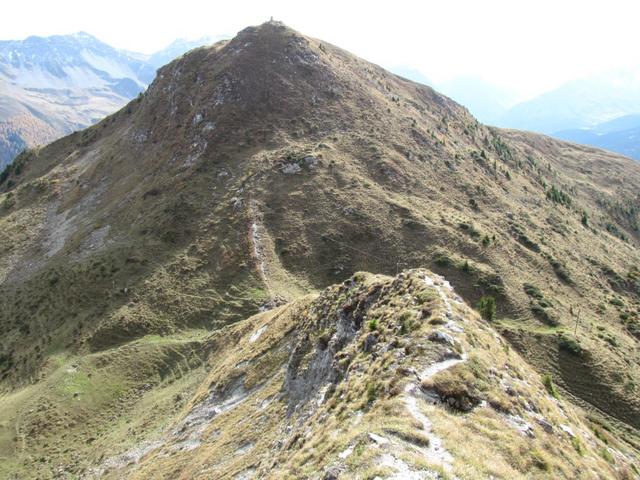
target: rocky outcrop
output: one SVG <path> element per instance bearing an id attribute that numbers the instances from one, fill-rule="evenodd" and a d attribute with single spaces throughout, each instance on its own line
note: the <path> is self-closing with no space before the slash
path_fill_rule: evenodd
<path id="1" fill-rule="evenodd" d="M 321 322 L 314 326 L 315 332 L 306 331 L 298 341 L 294 348 L 288 363 L 283 389 L 287 397 L 290 411 L 303 407 L 313 396 L 330 394 L 338 382 L 344 378 L 354 352 L 348 348 L 360 332 L 367 317 L 368 310 L 381 292 L 378 288 L 351 296 L 358 283 L 350 280 L 340 287 L 340 293 L 350 298 L 343 304 L 338 306 L 325 304 L 321 307 L 322 311 Z M 372 335 L 365 337 L 363 349 L 369 353 L 372 349 Z"/>
<path id="2" fill-rule="evenodd" d="M 177 421 L 159 438 L 152 437 L 128 451 L 106 460 L 98 471 L 110 479 L 162 477 L 168 471 L 190 478 L 301 478 L 348 479 L 376 475 L 381 478 L 402 479 L 484 478 L 488 470 L 500 478 L 579 478 L 585 462 L 597 475 L 614 477 L 631 466 L 632 449 L 608 436 L 607 443 L 595 434 L 584 411 L 550 395 L 541 380 L 516 353 L 505 350 L 502 338 L 455 294 L 450 283 L 427 270 L 411 270 L 392 278 L 361 273 L 315 297 L 264 312 L 233 327 L 223 337 L 237 339 L 233 342 L 215 343 L 210 360 L 214 370 Z M 614 468 L 600 454 L 605 448 L 619 466 Z"/>

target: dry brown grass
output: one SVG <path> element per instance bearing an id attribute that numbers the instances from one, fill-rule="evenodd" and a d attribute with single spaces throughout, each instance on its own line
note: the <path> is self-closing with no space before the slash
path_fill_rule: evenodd
<path id="1" fill-rule="evenodd" d="M 403 80 L 342 50 L 272 23 L 245 31 L 236 40 L 197 50 L 166 67 L 144 97 L 95 126 L 23 156 L 24 169 L 0 185 L 0 346 L 4 420 L 0 441 L 12 454 L 6 470 L 52 475 L 59 463 L 76 475 L 102 451 L 114 451 L 126 436 L 126 426 L 112 424 L 140 417 L 139 438 L 156 431 L 165 420 L 141 409 L 153 395 L 164 398 L 163 381 L 185 377 L 185 394 L 203 374 L 198 363 L 182 360 L 183 346 L 138 351 L 137 342 L 171 343 L 185 332 L 196 332 L 193 348 L 210 359 L 206 369 L 220 381 L 233 372 L 232 359 L 244 358 L 258 346 L 241 342 L 252 320 L 227 328 L 253 314 L 272 297 L 293 298 L 343 281 L 358 269 L 388 275 L 409 267 L 427 267 L 446 276 L 471 306 L 484 294 L 497 297 L 498 320 L 492 327 L 482 324 L 465 332 L 464 349 L 477 352 L 484 365 L 512 378 L 527 377 L 532 390 L 517 384 L 520 397 L 536 396 L 541 412 L 552 417 L 558 406 L 538 393 L 539 379 L 515 352 L 494 336 L 497 328 L 539 373 L 550 373 L 561 389 L 613 416 L 613 437 L 634 439 L 640 411 L 638 395 L 626 385 L 640 385 L 637 344 L 621 314 L 638 316 L 638 298 L 628 283 L 615 283 L 640 264 L 633 212 L 640 183 L 640 167 L 625 158 L 530 134 L 485 128 L 460 106 L 428 88 Z M 81 409 L 76 426 L 42 424 L 33 438 L 19 432 L 31 417 L 26 406 L 49 400 L 48 389 L 70 364 L 95 361 L 109 373 L 104 390 L 126 377 L 124 395 L 105 395 L 104 415 Z M 437 356 L 420 335 L 444 324 L 446 311 L 437 296 L 413 279 L 402 295 L 389 295 L 379 308 L 378 329 L 383 340 L 410 357 L 432 362 Z M 385 400 L 397 398 L 404 380 L 394 379 L 395 358 L 348 354 L 338 361 L 363 366 L 362 379 L 353 375 L 331 402 L 337 425 L 367 404 L 367 384 L 375 384 Z M 569 476 L 554 458 L 533 460 L 510 446 L 511 433 L 477 419 L 477 443 L 492 435 L 504 445 L 495 466 L 504 476 L 548 465 L 554 474 Z M 254 386 L 285 359 L 287 351 L 265 346 L 251 368 L 245 368 L 247 386 Z M 541 287 L 557 326 L 544 325 L 533 316 L 525 282 Z M 282 475 L 327 460 L 317 449 L 283 460 Z M 506 401 L 494 380 L 473 374 L 483 396 L 504 407 Z M 327 332 L 317 313 L 308 307 L 300 316 L 317 320 L 303 327 L 315 341 Z M 548 200 L 546 190 L 551 184 L 569 193 L 573 202 L 568 208 Z M 577 339 L 585 355 L 577 356 L 561 347 L 578 319 Z M 69 428 L 71 453 L 39 434 L 54 435 Z M 75 407 L 73 398 L 56 398 L 47 411 Z M 91 420 L 104 434 L 104 440 L 89 446 Z M 297 327 L 287 313 L 275 322 L 284 333 Z M 602 457 L 579 461 L 611 474 Z M 244 457 L 224 467 L 225 475 L 250 464 Z M 442 413 L 440 429 L 460 418 Z M 450 385 L 472 387 L 466 373 Z M 193 473 L 193 452 L 179 464 Z M 524 404 L 514 399 L 510 411 L 523 414 Z M 219 450 L 230 453 L 238 446 L 229 439 Z M 301 170 L 289 175 L 282 170 L 299 161 Z M 327 316 L 346 301 L 338 295 Z M 581 224 L 583 209 L 589 212 L 590 227 Z M 318 160 L 314 168 L 303 162 L 308 154 Z M 205 330 L 212 332 L 211 342 L 201 346 Z M 562 437 L 562 444 L 572 456 L 576 449 Z M 134 394 L 147 383 L 154 393 Z M 352 438 L 341 432 L 335 445 Z M 29 453 L 35 451 L 49 461 L 41 462 Z M 610 224 L 628 240 L 613 236 Z M 403 296 L 417 295 L 409 306 Z M 281 424 L 270 416 L 265 425 Z M 546 458 L 545 445 L 535 447 Z"/>

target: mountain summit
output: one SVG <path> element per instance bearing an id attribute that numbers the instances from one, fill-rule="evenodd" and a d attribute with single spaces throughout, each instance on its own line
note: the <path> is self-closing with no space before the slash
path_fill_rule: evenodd
<path id="1" fill-rule="evenodd" d="M 272 130 L 290 130 L 292 119 L 308 116 L 306 122 L 314 121 L 316 129 L 335 130 L 335 120 L 349 123 L 365 116 L 364 107 L 372 110 L 375 101 L 391 95 L 381 82 L 384 77 L 382 69 L 356 59 L 335 47 L 311 40 L 277 22 L 271 22 L 258 27 L 251 27 L 242 31 L 231 41 L 219 43 L 217 47 L 201 49 L 161 70 L 158 78 L 145 97 L 145 101 L 155 106 L 168 90 L 176 102 L 162 105 L 169 110 L 162 112 L 167 118 L 173 119 L 180 115 L 180 121 L 214 115 L 220 128 L 234 127 L 233 123 L 235 116 L 242 116 L 243 129 L 268 126 Z M 338 118 L 314 115 L 325 107 L 342 109 Z M 184 78 L 191 78 L 195 84 L 191 85 Z M 189 102 L 178 100 L 188 95 Z"/>
<path id="2" fill-rule="evenodd" d="M 198 48 L 164 66 L 145 93 L 96 125 L 19 156 L 0 179 L 0 449 L 0 476 L 26 478 L 361 478 L 630 478 L 638 467 L 640 291 L 640 165 L 626 158 L 533 134 L 484 127 L 457 103 L 425 86 L 408 81 L 322 41 L 307 37 L 277 22 L 268 22 L 208 47 Z"/>

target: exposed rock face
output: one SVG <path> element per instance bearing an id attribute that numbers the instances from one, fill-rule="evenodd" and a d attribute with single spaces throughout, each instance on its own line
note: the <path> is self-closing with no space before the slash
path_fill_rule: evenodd
<path id="1" fill-rule="evenodd" d="M 322 321 L 319 325 L 315 325 L 314 335 L 304 336 L 295 347 L 289 361 L 284 386 L 284 390 L 288 398 L 290 410 L 302 407 L 314 396 L 320 394 L 324 396 L 328 389 L 333 390 L 335 386 L 344 376 L 352 355 L 347 348 L 362 328 L 368 310 L 379 294 L 379 289 L 375 289 L 352 299 L 336 310 L 324 306 Z M 341 288 L 345 295 L 349 295 L 351 289 L 356 286 L 355 282 L 346 282 Z M 371 340 L 366 336 L 364 349 L 371 351 Z M 319 338 L 317 332 L 322 332 Z"/>
<path id="2" fill-rule="evenodd" d="M 354 339 L 357 332 L 356 326 L 345 316 L 339 314 L 335 327 L 335 332 L 329 340 L 322 338 L 318 340 L 316 345 L 312 345 L 310 338 L 304 338 L 294 349 L 289 363 L 285 380 L 284 389 L 289 399 L 290 408 L 303 407 L 313 395 L 318 393 L 319 389 L 327 383 L 334 384 L 343 377 L 344 372 L 337 360 L 336 356 L 348 342 Z"/>

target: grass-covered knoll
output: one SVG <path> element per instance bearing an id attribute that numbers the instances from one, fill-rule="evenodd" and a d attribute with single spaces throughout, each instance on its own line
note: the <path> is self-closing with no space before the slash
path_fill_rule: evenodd
<path id="1" fill-rule="evenodd" d="M 202 366 L 208 350 L 202 341 L 204 332 L 193 331 L 172 337 L 154 338 L 145 336 L 137 342 L 98 353 L 74 356 L 58 355 L 50 357 L 41 382 L 15 390 L 0 397 L 3 407 L 0 413 L 0 475 L 4 478 L 52 478 L 63 473 L 76 478 L 88 472 L 89 467 L 97 463 L 105 450 L 117 445 L 135 445 L 141 436 L 165 427 L 172 415 L 176 413 L 205 374 Z"/>

